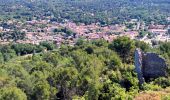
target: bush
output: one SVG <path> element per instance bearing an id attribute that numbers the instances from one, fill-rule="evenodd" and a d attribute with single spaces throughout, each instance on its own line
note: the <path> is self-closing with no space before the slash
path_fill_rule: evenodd
<path id="1" fill-rule="evenodd" d="M 162 88 L 158 85 L 154 85 L 153 83 L 147 84 L 149 83 L 145 83 L 142 85 L 142 89 L 146 91 L 156 91 L 161 89 Z"/>
<path id="2" fill-rule="evenodd" d="M 0 100 L 27 100 L 27 97 L 23 91 L 15 87 L 6 87 L 8 88 L 4 88 L 0 89 Z"/>
<path id="3" fill-rule="evenodd" d="M 169 78 L 159 77 L 161 78 L 158 78 L 154 80 L 154 84 L 161 86 L 163 88 L 165 88 L 170 86 L 170 82 Z"/>
<path id="4" fill-rule="evenodd" d="M 53 50 L 55 47 L 56 46 L 52 43 L 44 41 L 45 42 L 41 42 L 40 45 L 41 46 L 46 47 L 47 50 Z"/>

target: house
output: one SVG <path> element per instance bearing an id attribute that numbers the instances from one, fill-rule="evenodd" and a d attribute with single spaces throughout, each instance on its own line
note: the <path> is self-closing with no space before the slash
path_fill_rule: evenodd
<path id="1" fill-rule="evenodd" d="M 163 34 L 167 33 L 167 30 L 165 29 L 149 29 L 148 31 L 156 35 Z"/>

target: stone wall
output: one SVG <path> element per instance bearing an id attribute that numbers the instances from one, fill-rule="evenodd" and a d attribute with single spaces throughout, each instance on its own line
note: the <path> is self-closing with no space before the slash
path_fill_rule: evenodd
<path id="1" fill-rule="evenodd" d="M 144 81 L 144 79 L 147 80 L 151 78 L 165 77 L 166 75 L 166 71 L 167 67 L 165 59 L 164 59 L 157 54 L 155 53 L 143 53 L 140 49 L 136 49 L 135 52 L 135 69 L 138 75 L 139 82 L 141 85 Z"/>
<path id="2" fill-rule="evenodd" d="M 142 65 L 144 66 L 142 70 L 143 72 L 143 76 L 145 79 L 150 78 L 157 78 L 162 76 L 166 76 L 166 68 L 167 70 L 166 62 L 163 58 L 158 55 L 154 53 L 146 53 L 145 55 L 144 53 L 143 59 L 143 63 Z"/>
<path id="3" fill-rule="evenodd" d="M 135 52 L 135 70 L 137 73 L 139 81 L 139 85 L 140 84 L 144 83 L 144 81 L 142 69 L 142 53 L 140 49 L 136 49 Z"/>

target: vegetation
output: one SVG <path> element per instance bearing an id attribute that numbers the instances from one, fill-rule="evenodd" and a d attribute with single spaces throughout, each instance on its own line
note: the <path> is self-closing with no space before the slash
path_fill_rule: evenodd
<path id="1" fill-rule="evenodd" d="M 8 40 L 13 39 L 15 41 L 19 40 L 23 40 L 24 39 L 26 34 L 23 32 L 16 31 L 12 32 L 4 32 L 0 33 L 0 38 L 3 40 L 7 39 Z"/>
<path id="2" fill-rule="evenodd" d="M 166 100 L 170 98 L 170 94 L 169 90 L 170 84 L 170 66 L 167 70 L 168 74 L 167 77 L 161 77 L 154 79 L 152 79 L 142 85 L 139 86 L 137 75 L 134 70 L 134 52 L 135 48 L 139 48 L 146 52 L 152 51 L 158 53 L 166 59 L 168 66 L 170 63 L 170 42 L 153 42 L 154 46 L 152 47 L 144 42 L 133 40 L 127 37 L 119 37 L 110 43 L 104 40 L 98 40 L 88 41 L 81 38 L 76 39 L 77 41 L 74 47 L 60 44 L 60 48 L 57 48 L 55 44 L 47 41 L 42 42 L 38 45 L 32 44 L 15 43 L 19 40 L 24 40 L 27 34 L 17 25 L 24 27 L 25 21 L 33 21 L 48 20 L 48 23 L 60 22 L 56 24 L 61 24 L 68 21 L 77 23 L 84 23 L 85 25 L 93 23 L 99 24 L 101 27 L 106 25 L 123 24 L 129 29 L 124 31 L 133 30 L 136 23 L 131 23 L 131 19 L 136 19 L 140 22 L 144 22 L 148 26 L 153 21 L 155 25 L 157 24 L 161 25 L 162 24 L 168 26 L 169 22 L 165 20 L 170 15 L 169 0 L 0 0 L 0 24 L 1 28 L 0 37 L 2 41 L 12 41 L 12 43 L 7 45 L 0 45 L 0 100 L 76 100 L 132 100 L 138 97 L 150 98 L 150 95 L 155 95 L 155 91 L 159 91 L 155 98 Z M 53 30 L 53 34 L 61 33 L 66 39 L 70 36 L 74 37 L 75 33 L 71 30 L 65 27 L 60 27 Z M 45 24 L 37 26 L 31 25 L 40 28 L 40 30 L 31 29 L 27 26 L 29 32 L 37 32 L 41 35 L 41 32 L 48 33 L 41 29 L 45 28 Z M 145 36 L 152 37 L 152 34 L 146 30 L 141 29 L 139 33 L 139 37 L 143 37 Z M 23 24 L 14 25 L 19 22 Z M 3 29 L 8 30 L 12 31 L 3 31 Z M 12 25 L 10 21 L 14 21 Z M 166 33 L 169 34 L 170 30 Z M 16 20 L 9 20 L 14 19 Z"/>
<path id="3" fill-rule="evenodd" d="M 1 57 L 7 57 L 4 55 L 8 54 L 10 60 L 2 59 L 0 60 L 6 63 L 1 63 L 0 67 L 0 99 L 5 100 L 11 99 L 16 100 L 33 100 L 66 99 L 64 100 L 72 99 L 103 100 L 107 100 L 116 99 L 125 100 L 129 99 L 132 100 L 140 91 L 157 90 L 170 86 L 169 78 L 159 78 L 145 84 L 139 88 L 137 76 L 134 70 L 133 61 L 133 54 L 130 53 L 129 50 L 133 52 L 134 48 L 140 47 L 144 50 L 148 51 L 152 49 L 148 45 L 138 41 L 131 40 L 126 37 L 121 37 L 111 42 L 113 43 L 108 43 L 103 40 L 98 40 L 87 42 L 83 41 L 74 47 L 64 45 L 57 49 L 53 49 L 53 51 L 42 52 L 38 54 L 27 56 L 16 56 L 16 53 L 27 54 L 19 50 L 29 51 L 33 48 L 41 46 L 47 47 L 46 46 L 47 43 L 43 43 L 38 46 L 27 44 L 14 44 L 11 46 L 5 46 L 1 49 Z M 164 43 L 160 47 L 162 51 L 166 48 L 168 48 L 170 45 L 167 45 L 168 47 L 163 47 Z M 124 57 L 129 57 L 127 61 Z M 127 52 L 125 53 L 122 56 L 122 52 Z M 7 48 L 5 50 L 3 48 Z M 156 49 L 160 50 L 159 48 Z"/>
<path id="4" fill-rule="evenodd" d="M 0 62 L 7 61 L 11 59 L 12 58 L 13 58 L 18 55 L 23 55 L 37 53 L 41 52 L 45 50 L 52 50 L 56 48 L 56 47 L 53 43 L 47 42 L 43 41 L 45 42 L 40 43 L 40 45 L 26 44 L 21 44 L 23 43 L 19 44 L 3 45 L 0 46 Z"/>
<path id="5" fill-rule="evenodd" d="M 67 28 L 57 28 L 59 29 L 54 29 L 54 32 L 62 32 L 66 34 L 66 36 L 70 36 L 74 34 L 74 32 Z"/>
<path id="6" fill-rule="evenodd" d="M 166 17 L 169 16 L 170 9 L 169 8 L 169 0 L 137 0 L 139 1 L 131 0 L 31 0 L 33 1 L 25 0 L 4 0 L 6 1 L 0 2 L 1 6 L 0 7 L 0 14 L 3 18 L 7 20 L 13 18 L 19 20 L 31 20 L 34 18 L 33 17 L 38 19 L 42 16 L 53 16 L 50 21 L 54 21 L 63 22 L 65 19 L 73 21 L 77 23 L 83 23 L 87 24 L 94 23 L 98 23 L 98 21 L 101 25 L 114 24 L 118 24 L 123 23 L 133 18 L 146 21 L 148 24 L 149 22 L 153 21 L 160 24 L 166 24 Z M 131 25 L 128 26 L 131 27 Z"/>

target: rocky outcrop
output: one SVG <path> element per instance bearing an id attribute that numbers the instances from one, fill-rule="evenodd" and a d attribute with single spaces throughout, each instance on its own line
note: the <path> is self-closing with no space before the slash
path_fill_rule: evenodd
<path id="1" fill-rule="evenodd" d="M 144 83 L 144 81 L 152 78 L 165 77 L 166 75 L 166 70 L 167 68 L 166 61 L 161 57 L 157 54 L 155 53 L 143 53 L 140 49 L 136 49 L 135 52 L 135 69 L 138 75 L 139 82 L 140 84 Z"/>

